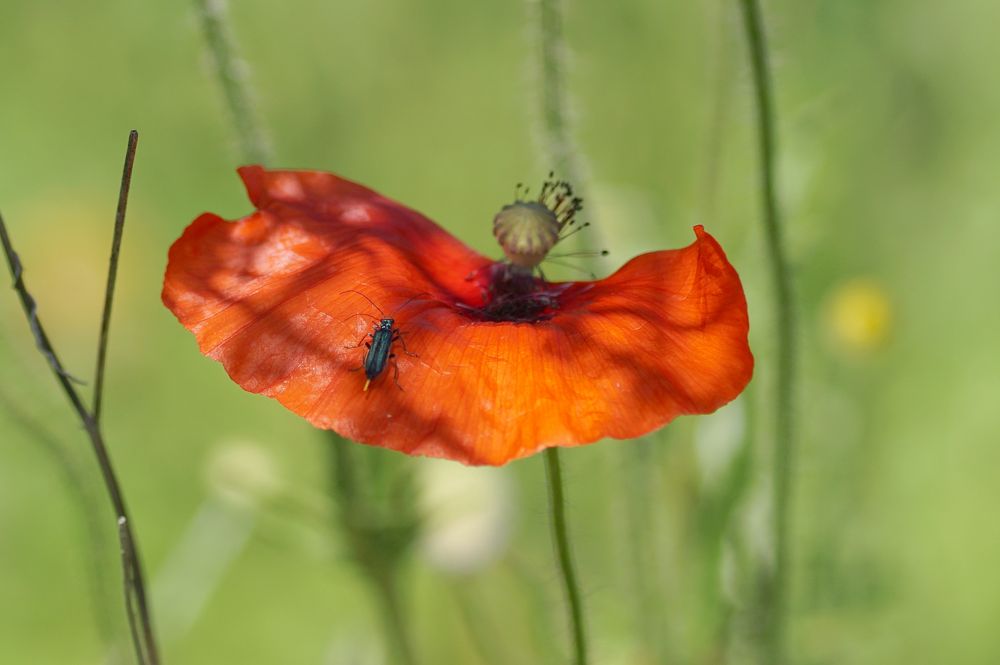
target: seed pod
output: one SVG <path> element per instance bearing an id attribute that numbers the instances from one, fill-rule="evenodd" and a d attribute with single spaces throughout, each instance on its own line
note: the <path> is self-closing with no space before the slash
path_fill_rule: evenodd
<path id="1" fill-rule="evenodd" d="M 518 201 L 502 208 L 493 221 L 493 232 L 509 261 L 516 266 L 530 269 L 540 264 L 559 239 L 561 225 L 554 212 L 543 203 Z"/>
<path id="2" fill-rule="evenodd" d="M 494 234 L 512 267 L 530 275 L 546 257 L 549 251 L 559 242 L 588 224 L 577 225 L 571 232 L 566 230 L 576 223 L 575 215 L 582 209 L 582 199 L 574 195 L 573 189 L 567 181 L 555 180 L 554 172 L 550 172 L 548 178 L 542 184 L 537 199 L 528 201 L 522 200 L 521 195 L 527 196 L 529 190 L 521 184 L 516 186 L 514 203 L 504 206 L 494 219 Z"/>

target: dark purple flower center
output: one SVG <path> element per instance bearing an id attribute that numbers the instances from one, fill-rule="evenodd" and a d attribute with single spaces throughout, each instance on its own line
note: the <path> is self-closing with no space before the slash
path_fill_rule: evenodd
<path id="1" fill-rule="evenodd" d="M 533 275 L 532 271 L 504 262 L 496 262 L 473 274 L 468 278 L 480 285 L 483 295 L 482 303 L 476 306 L 460 304 L 460 309 L 471 317 L 481 321 L 533 323 L 551 319 L 559 308 L 559 297 L 566 288 L 565 284 L 551 284 Z"/>

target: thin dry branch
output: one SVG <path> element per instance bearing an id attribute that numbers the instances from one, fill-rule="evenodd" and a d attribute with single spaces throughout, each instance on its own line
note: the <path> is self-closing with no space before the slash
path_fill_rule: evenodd
<path id="1" fill-rule="evenodd" d="M 127 148 L 116 221 L 98 355 L 98 382 L 95 392 L 95 410 L 91 411 L 87 409 L 70 376 L 63 366 L 39 317 L 37 304 L 26 287 L 23 277 L 23 266 L 14 248 L 1 214 L 0 217 L 0 238 L 12 277 L 13 287 L 19 296 L 26 318 L 39 350 L 46 359 L 53 373 L 90 439 L 114 512 L 122 555 L 123 581 L 127 614 L 138 661 L 143 665 L 158 665 L 159 659 L 150 613 L 142 568 L 124 497 L 99 426 L 98 411 L 103 383 L 103 368 L 108 338 L 107 327 L 109 320 L 128 191 L 138 135 L 134 129 L 130 134 Z"/>

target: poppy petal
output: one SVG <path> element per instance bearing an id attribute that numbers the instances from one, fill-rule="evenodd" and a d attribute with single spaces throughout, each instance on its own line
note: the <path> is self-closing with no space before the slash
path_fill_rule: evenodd
<path id="1" fill-rule="evenodd" d="M 221 362 L 234 381 L 247 390 L 274 398 L 315 425 L 363 443 L 475 464 L 501 464 L 551 446 L 576 446 L 606 437 L 633 438 L 662 426 L 680 414 L 708 413 L 736 397 L 750 379 L 754 362 L 747 343 L 748 319 L 740 280 L 716 241 L 699 226 L 694 243 L 686 248 L 640 255 L 605 280 L 550 285 L 559 298 L 553 317 L 537 322 L 484 321 L 468 313 L 486 297 L 481 283 L 469 278 L 493 264 L 420 214 L 363 187 L 326 173 L 277 171 L 248 167 L 239 170 L 258 212 L 232 223 L 208 213 L 198 218 L 171 248 L 162 300 L 196 337 L 203 353 Z M 365 390 L 361 367 L 374 322 L 386 316 L 401 334 L 385 371 Z"/>

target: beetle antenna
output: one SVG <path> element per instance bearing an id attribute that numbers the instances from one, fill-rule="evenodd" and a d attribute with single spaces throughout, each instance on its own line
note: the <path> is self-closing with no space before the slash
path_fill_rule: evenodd
<path id="1" fill-rule="evenodd" d="M 396 307 L 393 311 L 393 313 L 397 312 L 414 300 L 419 297 L 425 295 L 431 295 L 430 292 L 421 292 L 414 295 L 409 298 L 400 305 Z"/>
<path id="2" fill-rule="evenodd" d="M 343 323 L 357 316 L 366 316 L 370 318 L 377 323 L 380 322 L 381 319 L 370 314 L 362 312 L 357 312 L 343 319 Z"/>
<path id="3" fill-rule="evenodd" d="M 360 295 L 366 299 L 373 306 L 379 311 L 383 318 L 386 318 L 384 313 L 379 306 L 366 295 L 359 291 L 352 289 L 348 289 L 340 293 L 343 294 L 350 292 Z"/>

